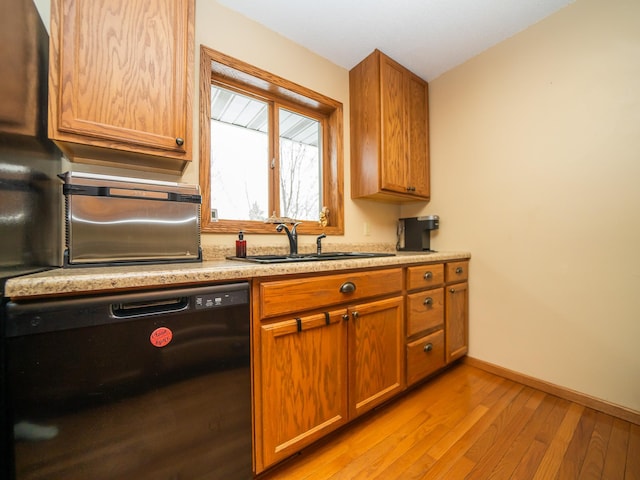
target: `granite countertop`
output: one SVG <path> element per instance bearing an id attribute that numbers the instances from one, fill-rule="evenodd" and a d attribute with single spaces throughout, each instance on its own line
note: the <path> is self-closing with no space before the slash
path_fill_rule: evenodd
<path id="1" fill-rule="evenodd" d="M 470 258 L 470 252 L 397 252 L 395 256 L 277 264 L 262 264 L 222 259 L 191 263 L 127 266 L 74 268 L 61 268 L 15 278 L 8 280 L 5 286 L 5 296 L 14 299 L 48 297 L 52 296 L 103 293 L 122 290 L 159 288 L 225 281 L 246 280 L 257 277 L 299 274 L 318 272 L 332 272 L 375 267 L 401 266 L 414 263 L 451 261 Z"/>

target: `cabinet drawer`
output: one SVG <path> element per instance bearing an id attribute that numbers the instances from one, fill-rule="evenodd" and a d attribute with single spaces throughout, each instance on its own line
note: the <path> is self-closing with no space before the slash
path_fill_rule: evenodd
<path id="1" fill-rule="evenodd" d="M 444 323 L 444 288 L 441 287 L 436 289 L 428 290 L 408 295 L 407 299 L 407 336 L 409 337 L 417 333 L 442 326 Z"/>
<path id="2" fill-rule="evenodd" d="M 460 262 L 452 262 L 446 264 L 446 273 L 445 277 L 447 283 L 466 281 L 468 278 L 468 273 L 469 261 L 462 261 Z"/>
<path id="3" fill-rule="evenodd" d="M 260 286 L 260 313 L 262 319 L 290 313 L 305 311 L 353 301 L 376 296 L 381 296 L 402 291 L 402 268 L 329 275 L 288 280 L 264 282 Z"/>
<path id="4" fill-rule="evenodd" d="M 412 290 L 424 288 L 429 288 L 440 285 L 444 283 L 444 264 L 434 264 L 430 265 L 426 265 L 407 267 L 407 289 Z"/>
<path id="5" fill-rule="evenodd" d="M 441 368 L 445 365 L 444 348 L 444 334 L 442 329 L 429 335 L 412 342 L 407 345 L 407 385 L 410 385 L 425 377 Z"/>

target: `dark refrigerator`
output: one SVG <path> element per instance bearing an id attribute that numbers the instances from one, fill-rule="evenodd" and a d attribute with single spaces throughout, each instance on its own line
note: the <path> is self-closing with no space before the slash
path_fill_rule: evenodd
<path id="1" fill-rule="evenodd" d="M 61 264 L 62 240 L 62 207 L 61 182 L 57 175 L 62 172 L 61 153 L 47 137 L 47 101 L 48 35 L 32 0 L 1 0 L 0 5 L 0 240 L 0 278 L 5 278 Z"/>
<path id="2" fill-rule="evenodd" d="M 0 331 L 2 338 L 0 349 L 0 391 L 1 463 L 0 478 L 12 478 L 11 444 L 13 427 L 10 423 L 6 394 L 5 372 L 6 354 L 5 350 L 4 285 L 9 278 L 48 269 L 62 264 L 62 204 L 61 183 L 57 176 L 62 170 L 61 153 L 47 137 L 47 100 L 48 34 L 32 0 L 0 0 L 0 299 Z"/>

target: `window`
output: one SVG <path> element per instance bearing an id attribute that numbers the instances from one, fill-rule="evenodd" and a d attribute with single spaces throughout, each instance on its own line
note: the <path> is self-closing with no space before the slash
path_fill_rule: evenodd
<path id="1" fill-rule="evenodd" d="M 322 186 L 322 145 L 323 117 L 313 118 L 314 113 L 310 111 L 308 116 L 280 106 L 276 102 L 252 97 L 214 84 L 211 88 L 210 171 L 212 217 L 219 219 L 248 221 L 253 220 L 265 221 L 270 217 L 284 217 L 306 221 L 317 221 L 323 203 Z M 271 151 L 278 151 L 279 155 L 270 155 Z M 238 171 L 251 173 L 239 176 Z"/>
<path id="2" fill-rule="evenodd" d="M 201 123 L 200 180 L 203 197 L 202 214 L 202 231 L 207 232 L 228 232 L 273 233 L 275 228 L 272 222 L 285 217 L 303 222 L 298 229 L 301 234 L 310 233 L 343 234 L 343 199 L 342 104 L 303 87 L 205 47 L 201 47 L 201 82 L 200 97 Z M 327 223 L 324 227 L 319 223 L 320 211 L 328 208 Z"/>

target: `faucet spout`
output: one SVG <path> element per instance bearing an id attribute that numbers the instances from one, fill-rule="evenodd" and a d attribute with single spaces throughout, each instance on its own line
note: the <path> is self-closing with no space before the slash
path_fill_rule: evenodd
<path id="1" fill-rule="evenodd" d="M 324 233 L 323 233 L 317 237 L 316 240 L 316 251 L 317 255 L 321 255 L 322 251 L 322 247 L 321 242 L 323 238 L 326 238 L 326 234 Z"/>
<path id="2" fill-rule="evenodd" d="M 293 224 L 291 230 L 283 223 L 279 224 L 276 228 L 277 232 L 281 232 L 284 230 L 287 235 L 289 243 L 290 251 L 290 255 L 298 255 L 297 234 L 296 228 L 301 223 L 299 222 Z"/>

